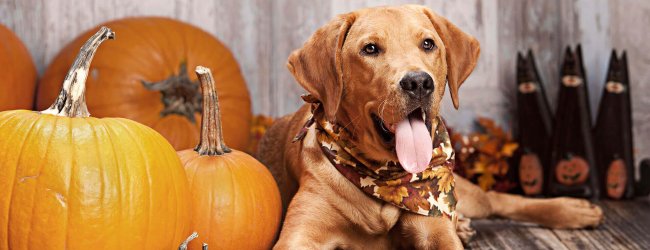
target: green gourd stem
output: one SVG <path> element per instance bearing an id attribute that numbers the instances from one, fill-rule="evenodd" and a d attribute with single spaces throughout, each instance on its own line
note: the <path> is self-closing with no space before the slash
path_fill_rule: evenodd
<path id="1" fill-rule="evenodd" d="M 197 152 L 201 155 L 220 155 L 231 152 L 231 150 L 224 142 L 222 130 L 218 99 L 213 77 L 210 69 L 202 66 L 197 66 L 195 71 L 199 79 L 202 91 L 203 101 L 203 107 L 201 133 L 200 141 L 195 150 Z"/>
<path id="2" fill-rule="evenodd" d="M 114 39 L 115 33 L 110 29 L 106 27 L 101 27 L 99 31 L 92 36 L 82 47 L 72 66 L 65 77 L 62 88 L 55 102 L 47 109 L 40 113 L 69 117 L 90 117 L 85 100 L 85 85 L 91 62 L 100 44 L 107 39 Z"/>

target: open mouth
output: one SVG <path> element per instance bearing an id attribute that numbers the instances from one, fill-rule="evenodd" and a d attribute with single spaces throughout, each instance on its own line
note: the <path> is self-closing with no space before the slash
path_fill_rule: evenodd
<path id="1" fill-rule="evenodd" d="M 372 113 L 371 117 L 373 121 L 375 129 L 382 140 L 390 149 L 394 150 L 395 144 L 395 133 L 397 124 L 387 124 L 376 114 Z M 407 115 L 408 119 L 420 119 L 425 123 L 430 135 L 431 127 L 431 119 L 427 113 L 423 111 L 424 110 L 420 107 L 414 110 Z"/>
<path id="2" fill-rule="evenodd" d="M 537 179 L 535 179 L 531 181 L 522 181 L 522 184 L 525 186 L 529 186 L 531 187 L 536 185 L 537 183 Z"/>

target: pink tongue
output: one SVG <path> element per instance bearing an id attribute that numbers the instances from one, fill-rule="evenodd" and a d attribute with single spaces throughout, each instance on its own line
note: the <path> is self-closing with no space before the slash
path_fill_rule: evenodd
<path id="1" fill-rule="evenodd" d="M 398 123 L 395 133 L 396 139 L 396 148 L 398 159 L 402 167 L 407 171 L 411 173 L 418 173 L 423 171 L 427 168 L 432 156 L 432 139 L 428 130 L 424 122 L 419 118 L 409 116 L 408 118 Z"/>

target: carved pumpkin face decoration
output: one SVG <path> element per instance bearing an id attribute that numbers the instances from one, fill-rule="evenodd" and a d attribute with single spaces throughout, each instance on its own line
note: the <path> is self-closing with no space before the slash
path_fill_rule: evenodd
<path id="1" fill-rule="evenodd" d="M 627 172 L 624 161 L 620 159 L 618 159 L 611 162 L 607 170 L 606 177 L 606 190 L 608 197 L 615 199 L 619 199 L 622 197 L 625 190 L 627 178 Z"/>
<path id="2" fill-rule="evenodd" d="M 523 190 L 526 195 L 536 195 L 541 193 L 542 189 L 543 179 L 543 175 L 542 166 L 539 159 L 536 154 L 531 153 L 527 153 L 521 157 L 519 168 L 519 175 L 521 186 Z"/>
<path id="3" fill-rule="evenodd" d="M 560 160 L 556 166 L 556 170 L 555 172 L 557 181 L 561 184 L 568 186 L 578 185 L 584 183 L 587 179 L 589 172 L 589 164 L 582 157 L 576 156 L 572 156 L 567 159 Z"/>

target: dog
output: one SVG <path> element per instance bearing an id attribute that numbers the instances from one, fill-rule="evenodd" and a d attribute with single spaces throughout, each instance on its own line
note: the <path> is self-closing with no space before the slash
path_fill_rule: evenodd
<path id="1" fill-rule="evenodd" d="M 304 105 L 295 113 L 278 119 L 260 142 L 258 157 L 272 172 L 280 189 L 285 213 L 282 227 L 275 249 L 463 249 L 461 238 L 467 240 L 474 233 L 465 218 L 476 219 L 494 216 L 535 223 L 552 228 L 574 228 L 595 227 L 603 221 L 602 209 L 586 200 L 570 198 L 533 199 L 505 193 L 487 192 L 457 175 L 452 187 L 458 200 L 455 209 L 457 216 L 425 216 L 371 196 L 357 186 L 337 169 L 325 151 L 313 121 L 316 110 L 323 121 L 338 125 L 350 134 L 348 145 L 370 162 L 399 162 L 406 174 L 423 172 L 422 160 L 432 156 L 419 149 L 431 140 L 421 138 L 423 123 L 428 129 L 427 137 L 432 137 L 432 120 L 439 115 L 441 101 L 447 84 L 455 108 L 459 107 L 458 89 L 473 70 L 479 57 L 480 47 L 478 41 L 447 20 L 425 7 L 416 5 L 368 8 L 340 15 L 317 30 L 302 47 L 291 53 L 288 59 L 288 68 L 298 82 L 310 95 L 305 99 L 312 103 Z M 402 135 L 400 131 L 412 132 L 414 136 Z M 405 122 L 413 126 L 400 129 Z M 457 224 L 454 218 L 461 218 Z"/>

